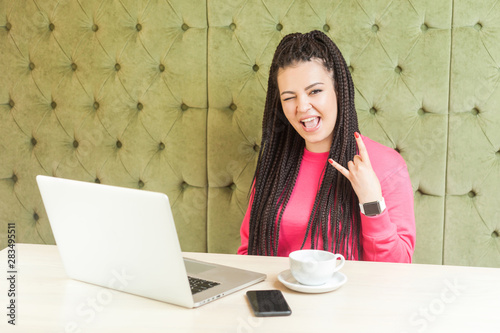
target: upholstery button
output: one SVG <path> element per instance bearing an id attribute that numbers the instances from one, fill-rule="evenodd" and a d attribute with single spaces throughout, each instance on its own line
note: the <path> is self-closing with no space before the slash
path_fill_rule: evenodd
<path id="1" fill-rule="evenodd" d="M 422 108 L 421 108 L 418 110 L 418 114 L 421 116 L 425 114 L 427 112 Z"/>
<path id="2" fill-rule="evenodd" d="M 260 147 L 256 144 L 254 144 L 253 149 L 256 153 L 257 152 L 260 150 Z"/>
<path id="3" fill-rule="evenodd" d="M 494 230 L 491 235 L 492 238 L 498 238 L 500 236 L 500 232 L 498 230 Z"/>
<path id="4" fill-rule="evenodd" d="M 99 109 L 100 105 L 96 100 L 93 104 L 93 107 L 95 110 Z"/>
<path id="5" fill-rule="evenodd" d="M 40 220 L 39 219 L 39 215 L 35 212 L 33 215 L 33 219 L 36 221 Z"/>
<path id="6" fill-rule="evenodd" d="M 141 180 L 138 181 L 138 186 L 139 188 L 143 188 L 145 184 L 143 184 L 145 183 Z"/>
<path id="7" fill-rule="evenodd" d="M 12 109 L 15 105 L 15 102 L 11 99 L 9 101 L 9 105 Z"/>
<path id="8" fill-rule="evenodd" d="M 230 108 L 232 111 L 236 111 L 237 110 L 237 106 L 233 103 L 231 103 Z"/>
<path id="9" fill-rule="evenodd" d="M 373 115 L 375 115 L 378 111 L 375 107 L 371 107 L 373 108 L 370 108 L 369 112 Z"/>
<path id="10" fill-rule="evenodd" d="M 139 102 L 138 104 L 137 102 L 137 108 L 139 111 L 143 110 L 143 104 Z"/>
<path id="11" fill-rule="evenodd" d="M 376 33 L 377 32 L 379 31 L 379 26 L 377 24 L 373 24 L 371 28 L 372 31 Z"/>
<path id="12" fill-rule="evenodd" d="M 101 183 L 100 179 L 96 177 L 94 181 L 95 183 L 100 184 Z"/>
<path id="13" fill-rule="evenodd" d="M 73 142 L 73 146 L 74 148 L 78 148 L 79 144 L 77 140 L 74 140 Z"/>
<path id="14" fill-rule="evenodd" d="M 121 68 L 120 64 L 116 63 L 114 67 L 116 71 L 119 71 Z"/>
<path id="15" fill-rule="evenodd" d="M 229 187 L 230 187 L 230 189 L 234 191 L 236 188 L 236 184 L 232 183 Z"/>
<path id="16" fill-rule="evenodd" d="M 330 28 L 331 27 L 327 24 L 326 23 L 323 27 L 323 29 L 325 32 L 329 32 Z"/>
<path id="17" fill-rule="evenodd" d="M 51 104 L 51 108 L 54 109 L 57 107 L 57 103 L 54 101 L 52 101 Z"/>
<path id="18" fill-rule="evenodd" d="M 6 30 L 9 31 L 11 30 L 12 26 L 10 22 L 7 22 L 5 26 Z"/>
<path id="19" fill-rule="evenodd" d="M 229 27 L 233 32 L 236 28 L 236 24 L 235 23 L 231 23 L 229 26 Z"/>
<path id="20" fill-rule="evenodd" d="M 189 107 L 184 103 L 182 103 L 181 106 L 181 110 L 184 111 L 188 110 Z"/>
<path id="21" fill-rule="evenodd" d="M 421 195 L 423 195 L 423 192 L 419 189 L 417 189 L 416 194 Z"/>
<path id="22" fill-rule="evenodd" d="M 31 141 L 32 146 L 36 146 L 37 142 L 37 140 L 33 137 L 32 136 Z"/>
<path id="23" fill-rule="evenodd" d="M 352 66 L 348 66 L 348 69 L 351 74 L 353 73 L 354 69 Z"/>
<path id="24" fill-rule="evenodd" d="M 401 152 L 400 148 L 397 147 L 393 149 L 395 150 L 395 151 L 399 153 L 401 153 Z"/>
<path id="25" fill-rule="evenodd" d="M 30 62 L 29 67 L 30 70 L 34 70 L 35 68 L 35 64 L 32 62 Z"/>
<path id="26" fill-rule="evenodd" d="M 479 114 L 479 110 L 477 108 L 473 108 L 471 111 L 472 114 L 476 116 L 477 115 Z"/>
<path id="27" fill-rule="evenodd" d="M 185 23 L 183 23 L 181 27 L 183 31 L 187 31 L 190 27 Z"/>
<path id="28" fill-rule="evenodd" d="M 92 27 L 92 31 L 97 32 L 99 28 L 96 24 L 93 24 Z"/>
<path id="29" fill-rule="evenodd" d="M 136 24 L 136 29 L 137 31 L 141 31 L 142 29 L 142 25 L 139 23 Z"/>
<path id="30" fill-rule="evenodd" d="M 429 27 L 424 23 L 423 23 L 420 28 L 422 32 L 426 32 L 427 31 Z"/>
<path id="31" fill-rule="evenodd" d="M 500 158 L 500 151 L 497 151 L 495 154 L 497 158 Z"/>
<path id="32" fill-rule="evenodd" d="M 15 174 L 13 174 L 11 178 L 11 180 L 15 183 L 17 183 L 18 179 L 17 175 Z"/>
<path id="33" fill-rule="evenodd" d="M 398 75 L 399 74 L 402 72 L 402 68 L 400 66 L 396 66 L 395 71 Z"/>
<path id="34" fill-rule="evenodd" d="M 472 189 L 469 193 L 468 191 L 468 196 L 471 198 L 473 198 L 477 195 Z"/>
<path id="35" fill-rule="evenodd" d="M 259 66 L 256 64 L 254 64 L 252 68 L 256 73 L 259 69 Z"/>
<path id="36" fill-rule="evenodd" d="M 474 30 L 475 29 L 478 31 L 482 30 L 483 26 L 479 21 L 478 24 L 477 22 L 474 26 Z"/>
<path id="37" fill-rule="evenodd" d="M 280 23 L 279 22 L 276 26 L 276 29 L 277 31 L 281 31 L 283 29 L 283 25 Z"/>
<path id="38" fill-rule="evenodd" d="M 182 182 L 181 186 L 183 190 L 187 189 L 189 186 L 189 184 L 185 182 Z"/>
<path id="39" fill-rule="evenodd" d="M 160 142 L 158 146 L 159 151 L 160 150 L 164 150 L 165 148 L 165 144 L 162 142 Z"/>
<path id="40" fill-rule="evenodd" d="M 56 26 L 52 23 L 49 24 L 49 29 L 50 31 L 54 31 L 55 27 Z"/>
<path id="41" fill-rule="evenodd" d="M 77 67 L 78 66 L 74 63 L 71 64 L 71 69 L 74 71 L 76 71 Z"/>
<path id="42" fill-rule="evenodd" d="M 165 66 L 162 64 L 160 64 L 159 67 L 160 72 L 163 72 L 165 70 Z"/>
<path id="43" fill-rule="evenodd" d="M 121 148 L 122 146 L 122 145 L 121 141 L 117 140 L 116 142 L 116 146 L 117 148 Z"/>

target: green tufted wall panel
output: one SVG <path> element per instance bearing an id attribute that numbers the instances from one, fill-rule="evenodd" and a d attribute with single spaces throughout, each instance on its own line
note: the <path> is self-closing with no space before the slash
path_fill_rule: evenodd
<path id="1" fill-rule="evenodd" d="M 350 67 L 356 90 L 356 104 L 362 133 L 400 152 L 407 162 L 415 194 L 417 241 L 413 262 L 423 263 L 500 266 L 500 171 L 500 118 L 498 110 L 500 71 L 500 6 L 497 1 L 433 0 L 121 0 L 60 1 L 0 0 L 0 249 L 6 246 L 6 223 L 16 222 L 18 242 L 55 243 L 33 177 L 43 174 L 168 193 L 184 251 L 235 252 L 239 244 L 239 227 L 247 207 L 249 190 L 260 145 L 261 123 L 269 66 L 276 46 L 284 34 L 315 29 L 325 31 L 340 47 Z"/>
<path id="2" fill-rule="evenodd" d="M 500 41 L 500 4 L 496 1 L 483 1 L 479 2 L 455 1 L 454 12 L 452 61 L 449 130 L 445 237 L 444 264 L 491 266 L 500 267 L 500 207 L 499 203 L 500 171 Z"/>
<path id="3" fill-rule="evenodd" d="M 305 32 L 314 29 L 325 31 L 339 46 L 350 67 L 356 88 L 356 103 L 362 132 L 385 145 L 398 149 L 407 162 L 416 194 L 415 201 L 417 216 L 417 245 L 414 262 L 441 263 L 442 258 L 445 163 L 446 159 L 449 56 L 450 48 L 451 1 L 437 3 L 432 1 L 413 3 L 409 1 L 225 1 L 209 1 L 208 13 L 209 23 L 209 75 L 208 166 L 209 194 L 224 200 L 209 200 L 208 224 L 217 228 L 209 228 L 209 237 L 218 238 L 220 230 L 224 230 L 224 238 L 231 234 L 235 242 L 211 242 L 219 245 L 214 250 L 233 251 L 239 243 L 238 236 L 239 224 L 220 217 L 229 211 L 234 221 L 241 221 L 247 207 L 247 196 L 254 170 L 257 154 L 253 149 L 259 146 L 262 115 L 269 68 L 273 53 L 282 36 L 295 31 Z"/>
<path id="4" fill-rule="evenodd" d="M 183 249 L 190 251 L 206 251 L 206 128 L 207 106 L 206 51 L 207 30 L 205 1 L 160 0 L 146 1 L 127 0 L 113 1 L 0 1 L 0 72 L 2 76 L 0 91 L 0 193 L 1 248 L 6 246 L 6 222 L 16 222 L 18 242 L 55 243 L 53 238 L 35 181 L 35 175 L 41 174 L 164 192 L 169 194 Z"/>

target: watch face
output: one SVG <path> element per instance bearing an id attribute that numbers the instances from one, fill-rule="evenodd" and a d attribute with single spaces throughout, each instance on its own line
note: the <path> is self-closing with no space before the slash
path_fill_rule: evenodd
<path id="1" fill-rule="evenodd" d="M 365 203 L 363 206 L 365 213 L 366 216 L 370 216 L 377 215 L 381 213 L 379 203 L 377 202 L 372 202 L 368 203 Z"/>

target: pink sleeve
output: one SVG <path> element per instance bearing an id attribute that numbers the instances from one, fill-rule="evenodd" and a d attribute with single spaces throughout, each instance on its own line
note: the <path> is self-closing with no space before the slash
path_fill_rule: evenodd
<path id="1" fill-rule="evenodd" d="M 253 200 L 253 193 L 250 198 L 248 207 L 241 226 L 240 230 L 241 244 L 239 248 L 238 249 L 237 254 L 243 255 L 247 255 L 248 254 L 248 250 L 249 228 L 249 224 L 251 208 Z"/>
<path id="2" fill-rule="evenodd" d="M 381 182 L 382 192 L 387 208 L 382 214 L 374 217 L 367 217 L 361 213 L 362 233 L 363 260 L 373 261 L 410 263 L 413 254 L 416 236 L 413 200 L 413 192 L 408 172 L 405 163 L 394 172 L 386 176 Z"/>

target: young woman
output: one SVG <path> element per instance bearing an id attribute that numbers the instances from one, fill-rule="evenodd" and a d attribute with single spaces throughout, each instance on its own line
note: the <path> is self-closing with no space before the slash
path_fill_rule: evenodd
<path id="1" fill-rule="evenodd" d="M 354 87 L 345 61 L 335 44 L 323 32 L 314 31 L 304 34 L 296 33 L 285 36 L 276 49 L 270 70 L 263 122 L 262 145 L 254 178 L 248 209 L 241 227 L 241 245 L 238 254 L 286 256 L 297 249 L 316 248 L 343 254 L 346 259 L 401 262 L 411 262 L 415 240 L 415 229 L 412 187 L 405 162 L 397 152 L 360 135 L 354 101 Z"/>

